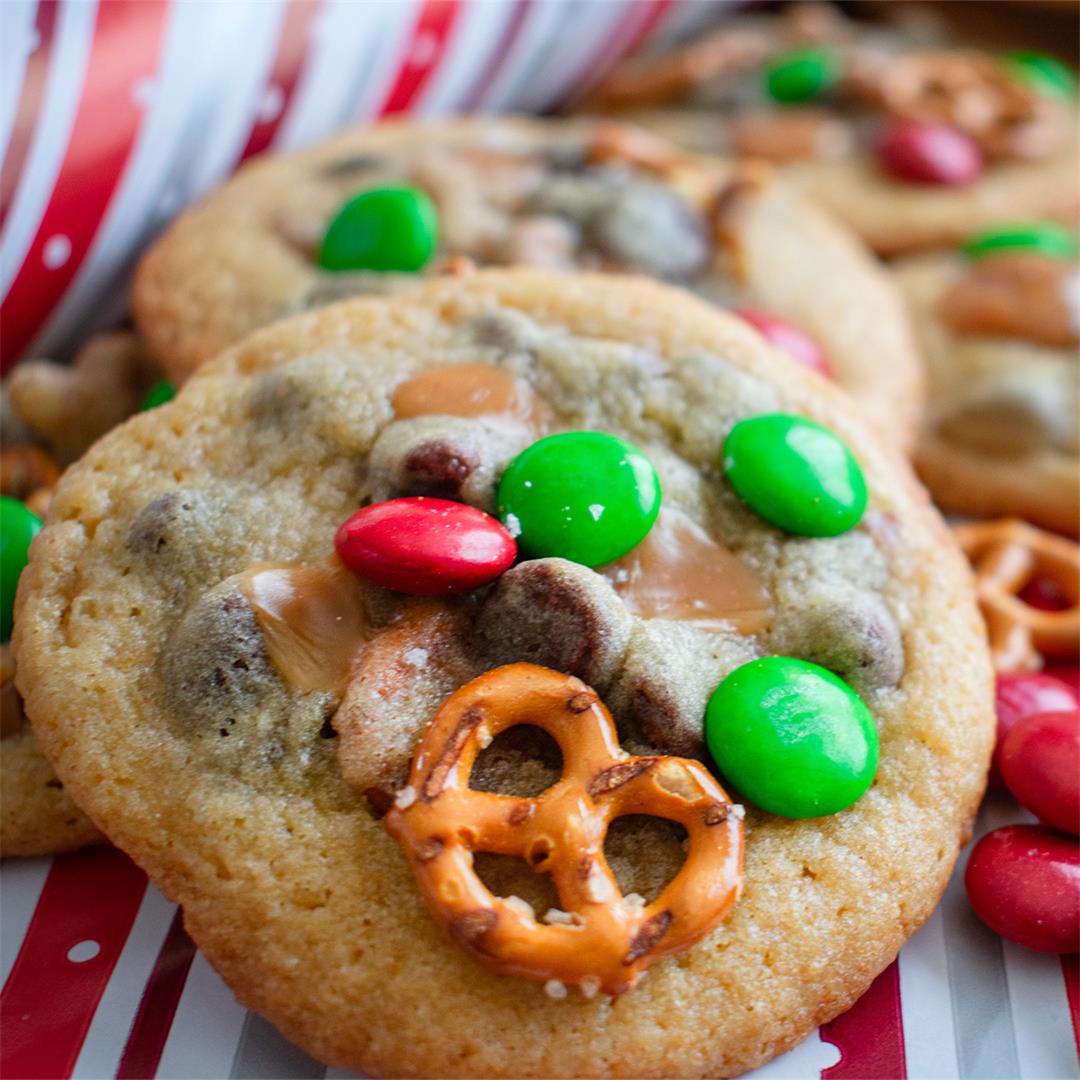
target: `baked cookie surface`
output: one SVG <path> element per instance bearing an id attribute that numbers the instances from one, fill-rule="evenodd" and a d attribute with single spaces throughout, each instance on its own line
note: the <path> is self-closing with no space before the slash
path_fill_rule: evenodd
<path id="1" fill-rule="evenodd" d="M 385 1075 L 736 1075 L 783 1051 L 855 1000 L 936 905 L 981 797 L 994 729 L 989 663 L 964 561 L 897 452 L 872 438 L 844 395 L 771 352 L 744 324 L 683 293 L 638 280 L 516 272 L 435 281 L 402 297 L 337 304 L 261 331 L 202 368 L 172 403 L 109 434 L 62 481 L 20 587 L 15 633 L 20 685 L 37 732 L 73 794 L 185 912 L 187 928 L 242 1000 L 323 1061 Z M 435 927 L 399 846 L 387 834 L 377 812 L 405 777 L 418 734 L 448 694 L 486 668 L 523 659 L 587 678 L 614 713 L 625 746 L 684 754 L 700 745 L 700 709 L 713 684 L 745 661 L 776 652 L 815 660 L 839 673 L 863 696 L 880 734 L 881 757 L 873 787 L 851 808 L 829 817 L 792 821 L 747 808 L 744 892 L 728 919 L 695 946 L 653 965 L 639 985 L 616 999 L 571 993 L 555 1001 L 536 983 L 491 974 Z M 487 595 L 435 607 L 341 577 L 332 560 L 334 530 L 367 499 L 414 493 L 439 479 L 458 497 L 483 506 L 506 446 L 480 422 L 402 409 L 403 388 L 425 373 L 485 364 L 531 389 L 515 418 L 542 416 L 545 431 L 599 429 L 632 441 L 658 469 L 669 526 L 688 528 L 757 584 L 718 626 L 702 627 L 699 613 L 663 618 L 619 591 L 619 579 L 554 559 L 521 562 Z M 797 538 L 765 524 L 728 488 L 718 468 L 722 444 L 735 422 L 783 409 L 832 427 L 859 460 L 871 494 L 863 524 L 839 537 Z M 300 595 L 356 596 L 379 632 L 364 642 L 345 685 L 327 689 L 296 650 L 284 652 L 250 575 L 299 563 L 309 577 Z M 671 867 L 671 839 L 630 818 L 607 851 L 625 892 L 653 893 Z M 505 750 L 481 777 L 490 784 L 531 781 L 551 767 Z M 492 889 L 542 907 L 517 871 L 491 868 Z M 476 461 L 446 474 L 446 459 Z M 558 599 L 541 615 L 538 594 Z"/>
<path id="2" fill-rule="evenodd" d="M 177 220 L 145 257 L 133 282 L 133 306 L 139 330 L 176 382 L 238 338 L 274 319 L 348 295 L 391 292 L 415 284 L 416 274 L 332 272 L 319 268 L 316 255 L 329 221 L 346 199 L 365 189 L 404 182 L 428 191 L 438 208 L 440 240 L 433 269 L 444 268 L 460 255 L 484 264 L 596 269 L 646 274 L 688 287 L 726 307 L 759 310 L 789 322 L 818 342 L 838 382 L 862 403 L 872 423 L 910 447 L 923 398 L 921 365 L 890 282 L 854 239 L 782 189 L 765 168 L 746 169 L 681 153 L 618 122 L 482 120 L 425 125 L 394 123 L 346 134 L 303 153 L 255 161 Z"/>
<path id="3" fill-rule="evenodd" d="M 932 394 L 915 464 L 937 503 L 946 510 L 979 517 L 1013 515 L 1071 535 L 1080 531 L 1080 370 L 1077 363 L 1076 295 L 1080 285 L 1080 265 L 1031 253 L 1006 253 L 973 263 L 960 253 L 922 256 L 897 263 L 896 277 L 907 300 L 928 366 Z"/>
<path id="4" fill-rule="evenodd" d="M 661 55 L 624 60 L 582 106 L 592 113 L 614 113 L 694 151 L 766 160 L 782 167 L 785 179 L 886 256 L 947 247 L 998 221 L 1055 219 L 1072 226 L 1080 209 L 1075 177 L 1080 166 L 1075 78 L 1047 56 L 1032 67 L 1015 58 L 1031 54 L 998 55 L 917 37 L 904 30 L 851 21 L 820 5 L 796 4 L 784 14 L 737 17 L 709 38 Z M 1060 74 L 1061 84 L 1048 87 L 1045 64 Z M 940 162 L 966 159 L 962 172 Z"/>

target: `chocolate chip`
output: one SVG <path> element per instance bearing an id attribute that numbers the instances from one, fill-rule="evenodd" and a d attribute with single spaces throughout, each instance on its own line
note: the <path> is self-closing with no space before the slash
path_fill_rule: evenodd
<path id="1" fill-rule="evenodd" d="M 142 557 L 150 566 L 176 568 L 180 565 L 194 565 L 199 559 L 203 549 L 212 532 L 215 510 L 213 501 L 200 492 L 191 490 L 176 490 L 160 495 L 144 506 L 129 526 L 126 541 L 128 550 Z"/>
<path id="2" fill-rule="evenodd" d="M 423 416 L 391 423 L 380 434 L 372 448 L 369 466 L 369 480 L 375 501 L 407 495 L 423 495 L 463 501 L 489 512 L 494 512 L 498 478 L 506 465 L 529 441 L 530 434 L 517 424 L 487 423 L 450 416 Z"/>
<path id="3" fill-rule="evenodd" d="M 503 575 L 481 610 L 477 622 L 478 648 L 494 664 L 528 661 L 576 676 L 601 691 L 615 674 L 629 640 L 632 621 L 624 605 L 605 578 L 588 568 L 562 559 L 551 558 L 522 562 Z"/>
<path id="4" fill-rule="evenodd" d="M 318 171 L 319 176 L 329 179 L 347 178 L 359 173 L 375 171 L 384 168 L 386 164 L 385 160 L 375 155 L 368 153 L 355 153 L 325 164 L 320 167 Z"/>

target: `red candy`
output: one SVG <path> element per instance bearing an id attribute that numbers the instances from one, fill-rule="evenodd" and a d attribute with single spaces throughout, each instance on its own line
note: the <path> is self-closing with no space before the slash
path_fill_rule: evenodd
<path id="1" fill-rule="evenodd" d="M 340 526 L 335 537 L 335 548 L 342 561 L 358 577 L 384 587 L 415 595 L 434 596 L 477 589 L 498 577 L 512 565 L 517 554 L 516 542 L 498 520 L 471 506 L 440 499 L 413 496 L 377 503 L 357 511 Z"/>
<path id="2" fill-rule="evenodd" d="M 980 175 L 983 166 L 982 155 L 976 144 L 963 134 L 947 126 L 907 120 L 893 122 L 878 147 L 879 160 L 882 166 L 889 174 L 899 179 L 916 183 L 949 186 L 961 186 L 972 182 Z"/>
<path id="3" fill-rule="evenodd" d="M 1074 838 L 1041 826 L 1016 825 L 997 829 L 982 838 L 972 851 L 965 874 L 965 884 L 969 900 L 977 915 L 1000 935 L 1023 946 L 1043 952 L 1068 953 L 1080 950 L 1080 843 Z"/>
<path id="4" fill-rule="evenodd" d="M 1027 717 L 1014 726 L 1005 739 L 1001 751 L 1001 772 L 1007 788 L 1021 804 L 1043 821 L 1065 831 L 1080 835 L 1080 710 L 1046 713 Z"/>
<path id="5" fill-rule="evenodd" d="M 1050 675 L 1017 673 L 998 675 L 996 693 L 997 739 L 988 782 L 993 786 L 1001 786 L 1000 757 L 1004 741 L 1010 730 L 1025 717 L 1048 712 L 1068 711 L 1080 707 L 1080 697 L 1063 681 Z"/>
<path id="6" fill-rule="evenodd" d="M 829 378 L 835 377 L 826 356 L 815 340 L 801 330 L 767 313 L 755 310 L 740 309 L 734 313 L 755 328 L 768 342 L 785 351 L 797 362 Z"/>

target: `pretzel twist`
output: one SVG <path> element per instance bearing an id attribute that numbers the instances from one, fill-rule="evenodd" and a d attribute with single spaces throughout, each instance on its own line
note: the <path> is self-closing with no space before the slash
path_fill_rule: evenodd
<path id="1" fill-rule="evenodd" d="M 986 623 L 995 669 L 1001 672 L 1036 670 L 1042 666 L 1042 656 L 1073 656 L 1080 652 L 1080 545 L 1012 518 L 999 521 L 958 525 L 954 531 L 975 572 L 976 594 Z M 1019 594 L 1035 577 L 1049 580 L 1063 593 L 1069 606 L 1062 610 L 1040 610 L 1022 600 Z"/>
<path id="2" fill-rule="evenodd" d="M 471 681 L 446 700 L 423 736 L 414 759 L 409 783 L 384 821 L 391 834 L 403 844 L 427 904 L 439 925 L 481 962 L 498 973 L 576 985 L 614 995 L 628 990 L 653 961 L 689 946 L 713 929 L 727 913 L 740 892 L 743 839 L 742 807 L 734 806 L 704 767 L 696 761 L 669 757 L 630 757 L 620 750 L 612 719 L 594 691 L 577 679 L 540 666 L 518 663 L 498 668 Z M 678 822 L 688 831 L 687 861 L 654 902 L 639 906 L 624 898 L 602 850 L 608 827 L 617 816 L 642 813 Z M 500 732 L 521 723 L 543 728 L 559 743 L 564 762 L 562 778 L 534 799 L 480 792 L 467 786 L 479 750 Z M 478 851 L 523 858 L 538 872 L 551 874 L 569 920 L 551 926 L 540 922 L 519 905 L 493 895 L 473 871 L 472 853 Z"/>

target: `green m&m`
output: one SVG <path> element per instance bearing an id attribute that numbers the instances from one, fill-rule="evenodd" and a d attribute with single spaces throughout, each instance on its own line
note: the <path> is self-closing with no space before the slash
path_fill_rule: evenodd
<path id="1" fill-rule="evenodd" d="M 1005 61 L 1012 74 L 1037 92 L 1046 96 L 1061 97 L 1074 97 L 1077 92 L 1077 78 L 1067 65 L 1053 57 L 1039 51 L 1015 50 L 1006 54 Z"/>
<path id="2" fill-rule="evenodd" d="M 29 545 L 42 526 L 41 520 L 20 501 L 6 496 L 0 496 L 0 640 L 6 641 L 11 637 L 13 625 L 13 611 L 16 588 L 22 571 L 27 564 Z"/>
<path id="3" fill-rule="evenodd" d="M 175 388 L 168 380 L 162 380 L 154 385 L 145 396 L 140 407 L 142 411 L 148 411 L 158 407 L 170 401 L 175 395 Z"/>
<path id="4" fill-rule="evenodd" d="M 968 257 L 975 260 L 1009 252 L 1031 252 L 1054 258 L 1067 259 L 1074 258 L 1078 250 L 1077 237 L 1068 229 L 1054 222 L 1029 222 L 1025 223 L 1012 223 L 985 230 L 969 238 L 963 245 L 963 250 Z"/>
<path id="5" fill-rule="evenodd" d="M 435 253 L 438 237 L 438 216 L 433 202 L 424 191 L 407 185 L 369 189 L 349 200 L 332 219 L 323 238 L 318 260 L 320 266 L 331 271 L 415 272 L 423 268 Z"/>
<path id="6" fill-rule="evenodd" d="M 795 103 L 813 99 L 833 86 L 838 81 L 840 74 L 840 62 L 836 53 L 828 49 L 808 47 L 783 53 L 765 69 L 764 78 L 766 91 L 773 100 L 782 103 Z"/>
<path id="7" fill-rule="evenodd" d="M 819 537 L 839 535 L 857 525 L 866 509 L 868 494 L 862 471 L 848 447 L 831 431 L 819 424 L 795 415 L 778 413 L 754 417 L 735 424 L 723 445 L 723 469 L 734 490 L 758 515 L 775 526 L 793 534 Z"/>
<path id="8" fill-rule="evenodd" d="M 501 479 L 497 496 L 499 518 L 530 557 L 560 557 L 592 567 L 618 559 L 644 539 L 658 516 L 662 493 L 657 473 L 648 458 L 632 444 L 613 435 L 597 432 L 570 432 L 549 436 L 530 445 L 509 463 Z"/>
<path id="9" fill-rule="evenodd" d="M 713 693 L 707 705 L 705 725 L 706 743 L 721 773 L 749 800 L 768 812 L 792 818 L 808 818 L 835 813 L 854 804 L 872 784 L 879 757 L 878 733 L 872 715 L 853 690 L 837 676 L 813 663 L 789 657 L 770 657 L 749 662 L 729 674 Z"/>

